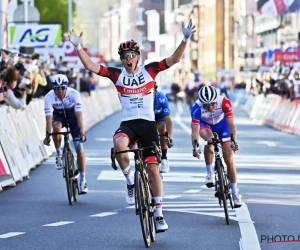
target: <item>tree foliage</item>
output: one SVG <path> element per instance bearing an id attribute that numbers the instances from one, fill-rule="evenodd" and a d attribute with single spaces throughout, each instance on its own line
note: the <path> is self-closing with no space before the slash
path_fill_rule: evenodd
<path id="1" fill-rule="evenodd" d="M 68 0 L 34 0 L 34 4 L 37 9 L 39 10 L 40 14 L 40 20 L 42 24 L 44 22 L 56 24 L 61 24 L 63 32 L 68 32 Z M 73 1 L 72 7 L 73 17 L 75 16 L 76 10 L 76 5 L 73 0 L 72 3 Z M 21 0 L 18 4 L 22 4 Z"/>

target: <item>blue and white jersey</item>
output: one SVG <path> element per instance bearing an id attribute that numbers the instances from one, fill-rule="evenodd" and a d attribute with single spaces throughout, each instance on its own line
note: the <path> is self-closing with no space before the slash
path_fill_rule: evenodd
<path id="1" fill-rule="evenodd" d="M 166 96 L 163 92 L 159 91 L 158 90 L 156 96 L 155 94 L 154 105 L 154 110 L 155 116 L 165 117 L 170 115 L 170 110 L 167 97 Z"/>

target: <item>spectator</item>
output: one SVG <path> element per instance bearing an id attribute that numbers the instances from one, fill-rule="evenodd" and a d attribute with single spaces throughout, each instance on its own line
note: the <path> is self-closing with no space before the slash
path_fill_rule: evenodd
<path id="1" fill-rule="evenodd" d="M 96 81 L 95 79 L 92 71 L 89 71 L 88 74 L 88 79 L 90 91 L 94 91 L 96 88 Z"/>
<path id="2" fill-rule="evenodd" d="M 13 90 L 14 89 L 15 89 L 17 83 L 18 77 L 16 70 L 14 68 L 10 67 L 5 70 L 3 77 L 3 81 L 6 82 L 7 86 L 7 96 L 8 97 L 4 98 L 6 104 L 10 106 L 15 109 L 20 109 L 25 107 L 26 103 L 26 92 L 30 93 L 30 91 L 26 89 L 26 87 L 24 83 L 19 85 L 19 97 L 18 99 Z"/>

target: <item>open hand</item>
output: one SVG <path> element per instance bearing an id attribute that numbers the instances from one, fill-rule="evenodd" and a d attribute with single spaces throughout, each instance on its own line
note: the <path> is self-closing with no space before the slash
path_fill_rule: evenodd
<path id="1" fill-rule="evenodd" d="M 193 27 L 192 20 L 190 20 L 187 26 L 188 27 L 184 27 L 184 23 L 182 26 L 182 32 L 184 36 L 186 42 L 189 39 L 192 34 L 196 31 L 195 28 L 195 24 Z"/>
<path id="2" fill-rule="evenodd" d="M 79 47 L 77 46 L 82 44 L 82 39 L 83 33 L 82 31 L 78 37 L 73 29 L 72 29 L 69 34 L 69 40 L 75 47 Z"/>

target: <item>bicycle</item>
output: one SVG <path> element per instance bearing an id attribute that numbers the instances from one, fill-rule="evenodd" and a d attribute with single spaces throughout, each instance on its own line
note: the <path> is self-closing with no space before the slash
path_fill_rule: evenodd
<path id="1" fill-rule="evenodd" d="M 227 173 L 225 169 L 224 164 L 220 155 L 219 149 L 220 145 L 218 145 L 222 142 L 226 142 L 231 141 L 235 143 L 233 136 L 233 134 L 232 133 L 230 138 L 228 138 L 218 139 L 218 135 L 214 131 L 212 141 L 207 143 L 207 145 L 213 145 L 214 147 L 215 163 L 215 169 L 214 167 L 215 175 L 215 197 L 218 198 L 220 207 L 222 207 L 222 203 L 224 209 L 225 217 L 227 225 L 231 224 L 230 223 L 229 213 L 228 209 L 227 200 L 229 200 L 232 209 L 234 208 L 231 193 L 230 191 L 231 187 L 230 181 L 228 178 Z M 198 147 L 199 147 L 197 140 L 194 140 L 194 145 Z"/>
<path id="2" fill-rule="evenodd" d="M 154 141 L 151 146 L 147 147 L 141 147 L 140 139 L 137 139 L 137 148 L 120 151 L 115 151 L 114 148 L 111 148 L 111 153 L 112 169 L 117 170 L 118 168 L 115 161 L 116 155 L 123 153 L 134 152 L 135 171 L 134 175 L 135 191 L 135 207 L 136 215 L 139 215 L 142 231 L 144 242 L 147 248 L 150 247 L 151 241 L 155 243 L 155 237 L 157 232 L 154 216 L 156 205 L 154 198 L 153 200 L 153 195 L 151 186 L 151 182 L 148 177 L 144 164 L 143 156 L 142 152 L 146 149 L 153 149 L 156 155 L 159 164 L 161 161 L 161 151 Z"/>
<path id="3" fill-rule="evenodd" d="M 63 161 L 63 178 L 65 178 L 67 190 L 69 204 L 72 205 L 74 200 L 76 203 L 79 195 L 78 180 L 79 174 L 77 162 L 75 159 L 72 147 L 71 147 L 69 138 L 69 134 L 74 132 L 78 132 L 78 130 L 71 131 L 69 130 L 69 126 L 66 126 L 67 130 L 66 132 L 62 132 L 48 133 L 48 136 L 55 135 L 63 135 L 64 137 L 64 144 L 62 157 Z"/>

